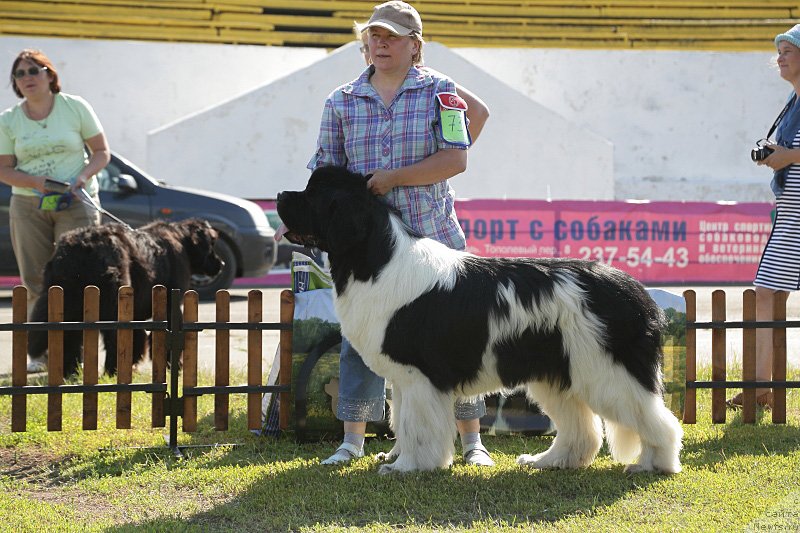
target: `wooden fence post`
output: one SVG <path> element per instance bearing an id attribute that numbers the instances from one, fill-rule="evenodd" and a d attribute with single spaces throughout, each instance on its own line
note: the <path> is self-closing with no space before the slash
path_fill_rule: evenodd
<path id="1" fill-rule="evenodd" d="M 198 382 L 198 364 L 197 360 L 198 340 L 198 331 L 186 331 L 184 339 L 183 362 L 183 388 L 196 387 Z M 197 395 L 184 395 L 183 418 L 183 432 L 195 432 L 197 428 Z M 196 291 L 189 290 L 184 295 L 183 323 L 194 323 L 198 321 L 198 309 L 199 299 Z"/>
<path id="2" fill-rule="evenodd" d="M 119 328 L 117 332 L 117 384 L 132 384 L 132 372 L 133 330 Z M 130 391 L 119 391 L 117 397 L 116 428 L 121 429 L 131 429 L 131 423 L 132 395 Z M 130 322 L 133 318 L 133 290 L 131 286 L 123 286 L 119 288 L 117 297 L 118 301 L 118 322 Z M 106 353 L 107 357 L 114 355 Z"/>
<path id="3" fill-rule="evenodd" d="M 712 381 L 726 381 L 726 329 L 722 328 L 716 328 L 712 330 Z M 724 423 L 726 419 L 726 395 L 727 389 L 723 388 L 714 388 L 712 391 L 712 423 Z M 726 296 L 724 290 L 716 290 L 712 292 L 712 322 L 726 322 Z"/>
<path id="4" fill-rule="evenodd" d="M 63 348 L 63 331 L 51 330 L 48 333 L 48 385 L 52 386 L 63 385 L 64 381 Z M 62 431 L 62 393 L 48 393 L 48 402 L 47 425 L 48 431 Z M 63 322 L 63 289 L 59 286 L 51 286 L 48 291 L 48 322 Z"/>
<path id="5" fill-rule="evenodd" d="M 22 330 L 12 332 L 12 386 L 27 386 L 27 332 Z M 23 286 L 14 286 L 12 293 L 12 323 L 19 324 L 27 322 L 27 289 Z M 27 424 L 26 410 L 27 406 L 27 395 L 13 395 L 12 400 L 12 417 L 11 426 L 12 432 L 25 432 Z"/>
<path id="6" fill-rule="evenodd" d="M 152 383 L 166 383 L 166 331 L 160 330 L 151 332 Z M 153 321 L 167 321 L 167 288 L 162 285 L 155 285 L 152 290 L 152 313 Z M 152 394 L 151 419 L 151 427 L 164 427 L 166 423 L 164 409 L 165 393 L 158 392 Z"/>
<path id="7" fill-rule="evenodd" d="M 83 385 L 97 385 L 98 379 L 99 329 L 83 329 L 83 353 L 84 357 L 83 372 Z M 84 392 L 83 397 L 83 419 L 82 426 L 84 430 L 96 430 L 98 415 L 98 392 Z M 97 322 L 99 318 L 99 289 L 95 286 L 88 286 L 84 288 L 83 301 L 83 322 Z"/>
<path id="8" fill-rule="evenodd" d="M 248 386 L 260 386 L 262 382 L 262 330 L 248 330 Z M 262 424 L 261 415 L 262 394 L 258 393 L 249 393 L 247 397 L 248 415 L 248 429 L 255 430 L 260 429 Z M 262 319 L 262 293 L 258 290 L 250 290 L 248 294 L 248 323 L 260 323 Z"/>
<path id="9" fill-rule="evenodd" d="M 686 360 L 685 371 L 687 387 L 685 397 L 683 422 L 686 424 L 696 424 L 696 388 L 687 385 L 696 381 L 696 329 L 688 327 L 696 321 L 696 293 L 692 290 L 686 290 L 683 294 L 686 304 Z"/>
<path id="10" fill-rule="evenodd" d="M 756 328 L 742 328 L 743 350 L 742 377 L 744 382 L 756 380 Z M 756 406 L 755 403 L 756 394 L 756 389 L 752 388 L 743 388 L 743 414 L 742 419 L 744 423 L 755 423 Z M 756 321 L 756 298 L 754 289 L 746 289 L 743 294 L 743 322 Z"/>
<path id="11" fill-rule="evenodd" d="M 215 386 L 228 386 L 230 382 L 230 329 L 218 329 L 215 333 Z M 214 422 L 216 431 L 224 431 L 228 429 L 229 415 L 229 394 L 217 393 L 214 397 Z M 226 290 L 221 290 L 216 292 L 216 322 L 221 323 L 226 323 L 230 321 L 230 293 Z"/>
<path id="12" fill-rule="evenodd" d="M 785 327 L 775 327 L 773 330 L 773 356 L 772 381 L 786 381 L 787 360 L 786 355 L 786 328 Z M 786 424 L 786 387 L 773 387 L 774 404 L 772 410 L 772 422 L 778 424 Z M 788 293 L 784 291 L 779 291 L 774 293 L 773 308 L 773 320 L 778 321 L 786 321 L 786 305 Z"/>
<path id="13" fill-rule="evenodd" d="M 292 367 L 292 353 L 293 333 L 292 329 L 282 329 L 280 333 L 280 353 L 279 384 L 283 386 L 287 386 L 291 384 Z M 290 290 L 283 290 L 281 294 L 280 323 L 292 325 L 294 318 L 294 308 L 295 300 L 294 293 Z M 279 427 L 282 431 L 288 429 L 289 425 L 290 411 L 290 392 L 281 392 L 279 398 Z"/>

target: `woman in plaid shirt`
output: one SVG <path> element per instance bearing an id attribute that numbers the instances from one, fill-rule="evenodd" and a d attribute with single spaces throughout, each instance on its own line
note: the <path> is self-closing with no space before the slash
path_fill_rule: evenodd
<path id="1" fill-rule="evenodd" d="M 369 21 L 358 29 L 363 36 L 371 65 L 356 79 L 335 89 L 326 100 L 320 127 L 317 150 L 307 167 L 312 170 L 324 165 L 337 165 L 365 175 L 372 174 L 367 184 L 374 194 L 381 195 L 399 211 L 404 221 L 420 233 L 458 250 L 465 249 L 466 241 L 454 209 L 454 192 L 447 179 L 466 170 L 468 148 L 472 141 L 464 116 L 468 105 L 457 95 L 454 82 L 440 73 L 422 66 L 422 22 L 416 10 L 405 2 L 395 0 L 376 6 Z M 385 381 L 366 367 L 357 352 L 343 339 L 340 360 L 340 382 L 337 417 L 344 422 L 344 443 L 322 464 L 338 464 L 362 456 L 366 422 L 385 419 Z M 485 405 L 481 402 L 456 402 L 456 417 L 466 463 L 489 466 L 494 464 L 481 440 L 479 419 L 485 412 Z M 488 116 L 488 110 L 480 100 L 470 94 L 475 110 L 470 114 L 478 132 Z"/>

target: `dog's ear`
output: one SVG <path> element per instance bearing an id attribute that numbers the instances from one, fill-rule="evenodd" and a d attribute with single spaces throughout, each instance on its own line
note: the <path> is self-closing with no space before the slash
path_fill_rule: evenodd
<path id="1" fill-rule="evenodd" d="M 336 253 L 342 253 L 363 244 L 368 235 L 371 215 L 371 209 L 368 202 L 356 195 L 341 195 L 331 201 L 325 239 L 328 245 L 329 251 Z"/>
<path id="2" fill-rule="evenodd" d="M 211 246 L 217 237 L 217 232 L 209 222 L 203 219 L 190 219 L 186 221 L 186 226 L 189 233 L 190 242 L 196 246 L 207 245 Z"/>

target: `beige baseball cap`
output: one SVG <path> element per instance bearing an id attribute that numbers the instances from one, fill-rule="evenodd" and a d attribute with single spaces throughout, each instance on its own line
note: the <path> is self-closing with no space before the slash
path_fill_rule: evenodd
<path id="1" fill-rule="evenodd" d="M 413 33 L 422 34 L 422 22 L 419 14 L 414 7 L 407 3 L 399 0 L 392 0 L 375 6 L 373 13 L 368 22 L 362 25 L 356 25 L 361 33 L 371 27 L 381 27 L 401 36 L 407 36 Z"/>

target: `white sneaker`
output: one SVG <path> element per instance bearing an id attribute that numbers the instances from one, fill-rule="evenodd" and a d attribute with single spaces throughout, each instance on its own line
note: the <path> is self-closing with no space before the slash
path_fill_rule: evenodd
<path id="1" fill-rule="evenodd" d="M 333 455 L 321 462 L 322 465 L 332 465 L 348 463 L 354 459 L 363 457 L 364 455 L 363 449 L 349 443 L 342 443 L 337 449 Z"/>
<path id="2" fill-rule="evenodd" d="M 37 373 L 46 372 L 48 368 L 46 359 L 36 359 L 28 358 L 27 367 L 27 373 Z"/>

